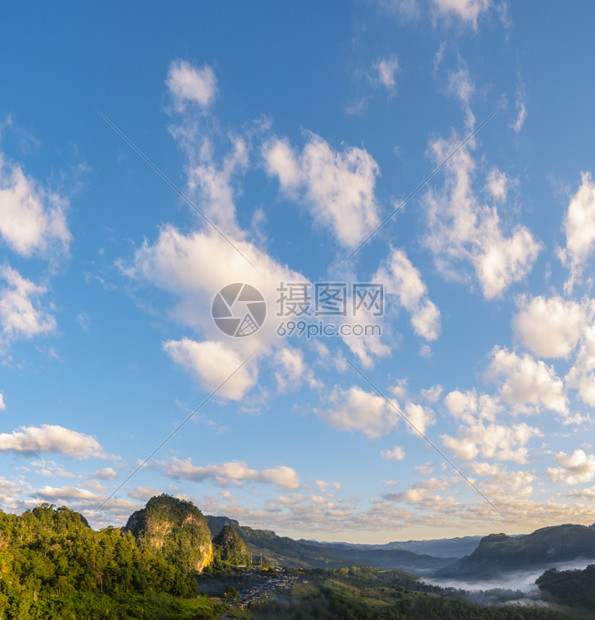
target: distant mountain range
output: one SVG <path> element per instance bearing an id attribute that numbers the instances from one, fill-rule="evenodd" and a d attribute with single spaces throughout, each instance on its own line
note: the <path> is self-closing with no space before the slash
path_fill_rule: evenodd
<path id="1" fill-rule="evenodd" d="M 477 547 L 471 554 L 457 560 L 451 564 L 436 571 L 435 576 L 442 578 L 484 579 L 494 577 L 502 573 L 543 566 L 544 570 L 558 562 L 582 558 L 590 560 L 595 558 L 595 524 L 588 526 L 567 524 L 542 528 L 528 535 L 512 537 L 502 534 L 493 534 L 483 538 Z"/>
<path id="2" fill-rule="evenodd" d="M 495 578 L 504 573 L 543 566 L 544 570 L 560 562 L 582 558 L 589 560 L 595 558 L 595 524 L 589 527 L 569 524 L 542 528 L 528 535 L 508 536 L 504 534 L 492 534 L 483 538 L 478 536 L 420 541 L 393 542 L 381 545 L 335 543 L 299 540 L 278 536 L 273 531 L 255 529 L 241 525 L 235 520 L 224 517 L 206 516 L 208 526 L 214 536 L 227 524 L 232 525 L 246 544 L 256 562 L 261 556 L 264 561 L 290 567 L 313 568 L 335 568 L 347 566 L 369 566 L 381 569 L 398 569 L 420 575 L 432 575 L 439 578 L 472 580 Z"/>
<path id="3" fill-rule="evenodd" d="M 278 536 L 272 531 L 255 529 L 240 525 L 237 521 L 226 517 L 206 516 L 209 528 L 214 536 L 226 525 L 232 525 L 245 542 L 255 561 L 261 557 L 268 562 L 289 567 L 314 568 L 335 568 L 353 565 L 374 567 L 384 569 L 398 569 L 421 574 L 427 574 L 451 564 L 465 553 L 471 552 L 478 544 L 480 537 L 467 537 L 448 540 L 396 542 L 382 545 L 362 545 L 343 543 L 331 543 L 292 539 Z"/>

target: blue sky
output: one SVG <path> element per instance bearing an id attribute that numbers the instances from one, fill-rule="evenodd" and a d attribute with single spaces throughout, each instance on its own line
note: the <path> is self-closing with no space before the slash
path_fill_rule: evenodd
<path id="1" fill-rule="evenodd" d="M 595 249 L 594 110 L 592 3 L 511 4 L 489 0 L 361 0 L 349 2 L 255 3 L 105 4 L 101 7 L 11 5 L 0 8 L 0 48 L 4 83 L 0 96 L 0 497 L 2 509 L 16 513 L 44 501 L 81 510 L 95 527 L 119 525 L 151 496 L 164 491 L 192 500 L 207 514 L 222 514 L 293 537 L 370 542 L 532 530 L 553 523 L 595 521 L 595 462 L 592 413 L 595 402 L 595 303 L 592 274 Z M 312 293 L 329 283 L 382 285 L 384 294 L 383 316 L 362 308 L 355 316 L 348 296 L 345 315 L 278 316 L 281 284 Z M 242 338 L 223 334 L 212 321 L 211 306 L 217 291 L 231 283 L 248 283 L 262 294 L 268 314 L 257 332 Z M 343 333 L 332 336 L 279 335 L 290 320 Z M 248 306 L 237 303 L 231 309 L 242 317 Z"/>

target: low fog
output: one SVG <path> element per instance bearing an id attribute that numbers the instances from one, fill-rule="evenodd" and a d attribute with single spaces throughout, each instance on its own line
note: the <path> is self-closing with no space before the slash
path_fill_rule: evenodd
<path id="1" fill-rule="evenodd" d="M 544 564 L 521 571 L 508 572 L 500 575 L 499 578 L 469 581 L 457 579 L 437 579 L 424 577 L 423 582 L 445 588 L 451 588 L 465 592 L 465 598 L 481 604 L 494 605 L 510 602 L 521 603 L 526 602 L 535 604 L 540 597 L 540 591 L 535 582 L 546 570 L 553 568 L 560 570 L 583 569 L 591 564 L 595 564 L 595 559 L 576 559 L 571 561 Z"/>

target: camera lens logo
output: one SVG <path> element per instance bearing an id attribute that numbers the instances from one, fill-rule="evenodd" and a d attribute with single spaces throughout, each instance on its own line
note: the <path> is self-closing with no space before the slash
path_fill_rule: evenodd
<path id="1" fill-rule="evenodd" d="M 266 304 L 261 292 L 247 283 L 234 283 L 226 286 L 219 291 L 213 300 L 212 309 L 212 317 L 217 327 L 227 335 L 240 338 L 252 335 L 262 326 L 266 316 Z"/>

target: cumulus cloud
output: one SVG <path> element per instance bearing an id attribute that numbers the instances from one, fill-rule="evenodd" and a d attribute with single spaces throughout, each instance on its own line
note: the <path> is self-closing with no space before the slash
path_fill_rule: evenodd
<path id="1" fill-rule="evenodd" d="M 335 389 L 330 398 L 330 405 L 328 409 L 321 410 L 317 413 L 321 418 L 333 427 L 345 431 L 361 431 L 371 438 L 376 438 L 388 434 L 398 422 L 398 415 L 387 403 L 384 398 L 365 391 L 355 385 L 346 391 Z"/>
<path id="2" fill-rule="evenodd" d="M 236 461 L 229 462 L 219 465 L 195 466 L 190 459 L 179 459 L 175 457 L 166 462 L 160 462 L 166 475 L 173 478 L 182 478 L 197 481 L 213 479 L 220 484 L 252 482 L 257 482 L 277 485 L 284 488 L 297 489 L 300 485 L 300 480 L 296 471 L 286 466 L 279 466 L 274 468 L 259 470 L 248 467 L 244 462 Z"/>
<path id="3" fill-rule="evenodd" d="M 491 197 L 500 202 L 505 202 L 511 182 L 505 173 L 494 167 L 488 174 L 486 182 L 486 187 Z"/>
<path id="4" fill-rule="evenodd" d="M 402 249 L 393 249 L 389 257 L 380 267 L 373 278 L 374 281 L 383 283 L 386 295 L 394 295 L 402 306 L 410 313 L 412 326 L 417 334 L 430 341 L 437 339 L 440 332 L 440 311 L 427 295 L 427 287 L 422 281 L 420 272 L 412 264 Z"/>
<path id="5" fill-rule="evenodd" d="M 405 457 L 405 452 L 401 446 L 395 445 L 392 449 L 382 450 L 381 453 L 381 457 L 386 460 L 395 460 L 402 461 Z"/>
<path id="6" fill-rule="evenodd" d="M 573 490 L 567 494 L 571 497 L 576 497 L 582 500 L 593 501 L 595 500 L 595 486 L 589 488 Z"/>
<path id="7" fill-rule="evenodd" d="M 472 425 L 465 427 L 460 427 L 456 438 L 448 435 L 441 435 L 442 443 L 458 457 L 463 460 L 472 460 L 479 454 L 486 458 L 494 458 L 498 460 L 508 460 L 520 463 L 526 463 L 528 459 L 528 450 L 525 446 L 532 437 L 542 436 L 540 430 L 525 423 L 508 426 L 477 422 Z"/>
<path id="8" fill-rule="evenodd" d="M 536 476 L 529 471 L 520 470 L 518 471 L 509 471 L 496 464 L 480 463 L 472 463 L 471 467 L 474 473 L 482 478 L 481 484 L 482 491 L 494 500 L 499 501 L 508 497 L 522 498 L 531 496 L 533 491 L 531 484 L 535 481 Z"/>
<path id="9" fill-rule="evenodd" d="M 41 452 L 65 454 L 82 458 L 94 457 L 103 458 L 107 457 L 98 441 L 91 436 L 56 425 L 43 424 L 39 427 L 31 426 L 22 426 L 10 433 L 0 433 L 0 452 L 36 453 Z"/>
<path id="10" fill-rule="evenodd" d="M 118 476 L 116 470 L 111 467 L 107 467 L 97 471 L 92 476 L 101 480 L 115 480 Z"/>
<path id="11" fill-rule="evenodd" d="M 277 369 L 275 373 L 278 389 L 281 393 L 299 387 L 305 380 L 311 388 L 319 388 L 323 384 L 315 378 L 311 370 L 309 370 L 303 359 L 303 353 L 301 350 L 289 347 L 284 347 L 275 354 L 275 365 Z"/>
<path id="12" fill-rule="evenodd" d="M 162 347 L 175 362 L 192 371 L 206 389 L 212 390 L 227 378 L 256 348 L 265 346 L 263 350 L 280 343 L 275 331 L 275 311 L 279 287 L 284 282 L 307 282 L 306 278 L 277 263 L 251 243 L 240 239 L 233 240 L 240 254 L 219 235 L 200 231 L 184 234 L 172 226 L 166 226 L 152 245 L 146 242 L 135 253 L 133 260 L 128 264 L 122 264 L 123 273 L 134 279 L 146 281 L 171 294 L 178 302 L 172 310 L 172 316 L 184 325 L 205 335 L 204 340 L 199 342 L 191 338 L 166 341 Z M 246 282 L 255 287 L 263 296 L 267 305 L 267 313 L 261 329 L 250 337 L 221 340 L 223 335 L 214 324 L 211 317 L 211 304 L 218 290 L 234 282 Z M 257 371 L 254 365 L 255 359 L 239 371 L 220 391 L 220 397 L 238 400 L 256 383 Z"/>
<path id="13" fill-rule="evenodd" d="M 579 397 L 583 402 L 591 406 L 595 406 L 595 324 L 591 323 L 584 331 L 582 341 L 574 363 L 566 377 L 567 387 L 577 389 Z"/>
<path id="14" fill-rule="evenodd" d="M 538 409 L 545 408 L 558 413 L 563 416 L 568 414 L 568 401 L 562 380 L 556 376 L 555 369 L 541 361 L 536 360 L 528 354 L 519 357 L 516 353 L 510 352 L 506 349 L 496 347 L 492 352 L 492 359 L 488 372 L 491 377 L 497 381 L 501 380 L 500 391 L 500 397 L 506 402 L 513 406 L 513 412 L 531 412 L 530 406 Z"/>
<path id="15" fill-rule="evenodd" d="M 4 400 L 4 396 L 1 392 L 0 394 L 0 411 L 2 411 L 6 410 L 6 405 Z"/>
<path id="16" fill-rule="evenodd" d="M 31 281 L 24 278 L 15 270 L 8 266 L 0 266 L 0 281 L 5 284 L 0 290 L 0 343 L 5 343 L 22 338 L 29 339 L 37 335 L 53 331 L 57 325 L 54 316 L 41 306 L 39 298 L 47 292 L 46 288 L 35 284 Z"/>
<path id="17" fill-rule="evenodd" d="M 178 109 L 182 110 L 187 102 L 197 103 L 202 107 L 207 107 L 212 103 L 217 91 L 217 84 L 215 75 L 211 67 L 207 65 L 199 68 L 192 66 L 189 62 L 182 60 L 171 62 L 166 83 L 169 90 L 176 102 Z"/>
<path id="18" fill-rule="evenodd" d="M 446 178 L 442 190 L 430 189 L 425 196 L 429 229 L 426 244 L 433 253 L 438 270 L 449 279 L 470 281 L 464 264 L 469 263 L 473 266 L 485 299 L 497 298 L 513 283 L 522 280 L 530 271 L 542 246 L 540 242 L 536 241 L 528 229 L 519 225 L 513 227 L 507 235 L 496 206 L 481 205 L 473 187 L 476 165 L 470 153 L 473 143 L 458 151 L 446 164 Z M 431 146 L 436 163 L 442 163 L 458 145 L 454 140 L 436 140 Z"/>
<path id="19" fill-rule="evenodd" d="M 60 488 L 49 486 L 44 486 L 32 493 L 32 496 L 43 500 L 52 502 L 70 500 L 80 500 L 94 502 L 98 501 L 102 498 L 95 493 L 83 488 L 69 486 Z"/>
<path id="20" fill-rule="evenodd" d="M 68 249 L 72 236 L 68 229 L 65 214 L 68 204 L 65 199 L 40 187 L 32 178 L 25 175 L 21 167 L 8 163 L 0 152 L 0 237 L 12 250 L 25 258 L 36 254 L 46 257 L 51 251 L 64 252 Z"/>
<path id="21" fill-rule="evenodd" d="M 349 248 L 355 248 L 379 223 L 378 208 L 374 193 L 375 180 L 379 173 L 378 165 L 366 150 L 355 147 L 347 147 L 341 152 L 333 150 L 327 142 L 316 134 L 307 133 L 306 143 L 301 153 L 294 151 L 287 141 L 276 138 L 269 141 L 263 146 L 262 153 L 267 174 L 278 179 L 282 191 L 291 198 L 301 201 L 307 206 L 316 222 L 333 233 L 340 244 Z"/>
<path id="22" fill-rule="evenodd" d="M 581 278 L 585 265 L 595 247 L 595 186 L 590 172 L 586 172 L 581 174 L 581 184 L 575 195 L 571 197 L 564 223 L 564 228 L 566 239 L 566 247 L 559 250 L 559 256 L 563 263 L 570 271 L 570 276 L 565 285 L 565 290 L 571 293 L 575 283 Z"/>
<path id="23" fill-rule="evenodd" d="M 587 313 L 583 305 L 571 300 L 566 300 L 558 296 L 548 298 L 539 296 L 529 300 L 523 299 L 520 304 L 520 308 L 513 320 L 513 325 L 517 338 L 536 355 L 544 357 L 557 358 L 567 358 L 577 344 L 585 327 Z"/>
<path id="24" fill-rule="evenodd" d="M 588 455 L 581 449 L 577 449 L 570 455 L 561 451 L 555 456 L 556 463 L 563 466 L 556 468 L 548 468 L 547 473 L 552 480 L 558 482 L 562 482 L 571 485 L 592 481 L 595 476 L 595 455 Z"/>
<path id="25" fill-rule="evenodd" d="M 163 343 L 163 348 L 176 363 L 189 370 L 198 377 L 203 388 L 209 391 L 218 390 L 217 395 L 223 398 L 239 401 L 243 398 L 245 394 L 257 381 L 257 370 L 255 366 L 249 364 L 241 365 L 246 361 L 238 353 L 220 341 L 213 341 L 197 342 L 188 338 L 177 341 L 171 340 Z"/>
<path id="26" fill-rule="evenodd" d="M 491 5 L 490 0 L 432 0 L 435 8 L 438 14 L 443 17 L 455 17 L 466 23 L 476 30 L 478 25 L 478 20 L 481 15 L 489 10 Z"/>
<path id="27" fill-rule="evenodd" d="M 398 58 L 394 55 L 392 55 L 387 58 L 380 60 L 375 66 L 380 83 L 389 90 L 394 91 L 396 87 L 395 75 L 399 68 Z"/>
<path id="28" fill-rule="evenodd" d="M 405 414 L 411 425 L 407 428 L 412 432 L 416 431 L 422 435 L 425 435 L 427 427 L 435 423 L 435 419 L 432 411 L 418 404 L 408 402 L 405 407 Z M 412 431 L 411 427 L 412 426 L 415 431 Z"/>
<path id="29" fill-rule="evenodd" d="M 459 390 L 453 390 L 444 398 L 444 403 L 452 417 L 467 424 L 472 425 L 478 420 L 494 421 L 496 416 L 503 408 L 496 397 L 485 394 L 477 394 L 474 390 L 463 392 Z"/>

